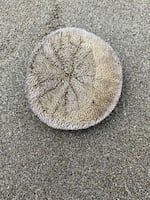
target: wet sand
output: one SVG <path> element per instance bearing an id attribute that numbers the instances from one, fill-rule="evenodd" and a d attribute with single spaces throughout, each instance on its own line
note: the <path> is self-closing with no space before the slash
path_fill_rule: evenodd
<path id="1" fill-rule="evenodd" d="M 55 1 L 51 0 L 5 0 L 0 3 L 0 90 L 0 194 L 0 199 L 5 200 L 31 200 L 35 199 L 40 200 L 85 200 L 115 200 L 113 199 L 122 200 L 148 200 L 150 196 L 149 182 L 150 178 L 150 125 L 149 121 L 150 105 L 148 104 L 150 83 L 149 71 L 150 69 L 150 64 L 148 60 L 149 53 L 148 14 L 148 0 L 140 0 L 128 1 L 120 0 L 116 1 L 110 0 L 101 1 L 95 0 L 72 1 L 64 0 Z M 52 31 L 64 27 L 78 27 L 94 33 L 109 43 L 117 53 L 123 67 L 123 73 L 124 79 L 121 99 L 112 114 L 101 123 L 93 127 L 86 130 L 74 131 L 64 131 L 52 129 L 40 121 L 32 112 L 26 99 L 25 88 L 26 66 L 30 55 L 35 46 L 44 36 Z"/>

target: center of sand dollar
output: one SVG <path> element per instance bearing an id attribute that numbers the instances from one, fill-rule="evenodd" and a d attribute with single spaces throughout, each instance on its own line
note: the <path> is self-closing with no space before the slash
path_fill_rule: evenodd
<path id="1" fill-rule="evenodd" d="M 122 82 L 120 66 L 111 48 L 106 43 L 96 36 L 83 30 L 75 28 L 65 28 L 54 32 L 47 36 L 38 47 L 33 54 L 28 72 L 27 80 L 29 95 L 29 99 L 33 110 L 46 123 L 58 128 L 64 127 L 69 129 L 87 127 L 92 123 L 96 122 L 102 118 L 108 111 L 110 112 L 112 104 L 114 104 L 115 95 L 119 96 L 120 92 L 120 86 Z"/>
<path id="2" fill-rule="evenodd" d="M 73 75 L 73 69 L 66 69 L 64 70 L 65 74 L 65 79 L 66 77 L 69 81 L 72 77 Z"/>

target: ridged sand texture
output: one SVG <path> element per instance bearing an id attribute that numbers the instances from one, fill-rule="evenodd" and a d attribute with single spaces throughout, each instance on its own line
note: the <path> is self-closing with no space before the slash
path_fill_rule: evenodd
<path id="1" fill-rule="evenodd" d="M 46 36 L 40 44 L 36 47 L 31 56 L 27 72 L 27 84 L 28 98 L 33 112 L 44 122 L 48 125 L 54 128 L 71 130 L 76 129 L 84 129 L 94 125 L 102 121 L 105 117 L 109 115 L 116 105 L 120 96 L 122 87 L 122 69 L 119 60 L 111 47 L 105 42 L 97 36 L 82 29 L 76 28 L 64 28 L 53 32 Z"/>

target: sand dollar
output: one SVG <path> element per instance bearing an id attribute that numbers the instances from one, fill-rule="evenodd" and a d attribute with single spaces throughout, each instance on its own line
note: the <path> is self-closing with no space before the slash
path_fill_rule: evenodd
<path id="1" fill-rule="evenodd" d="M 53 32 L 46 36 L 40 44 L 36 47 L 31 56 L 27 72 L 27 84 L 28 98 L 33 112 L 45 123 L 52 127 L 62 129 L 82 129 L 87 128 L 96 124 L 103 120 L 114 108 L 117 103 L 121 93 L 122 83 L 122 70 L 118 59 L 112 48 L 105 42 L 97 36 L 82 29 L 76 28 L 64 28 Z"/>

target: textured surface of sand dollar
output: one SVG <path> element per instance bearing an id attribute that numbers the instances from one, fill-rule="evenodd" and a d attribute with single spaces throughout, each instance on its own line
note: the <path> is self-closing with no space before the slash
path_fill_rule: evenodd
<path id="1" fill-rule="evenodd" d="M 84 30 L 76 28 L 64 28 L 53 32 L 47 36 L 42 41 L 33 52 L 32 56 L 31 56 L 27 72 L 27 82 L 28 98 L 32 109 L 39 118 L 51 127 L 63 129 L 80 129 L 87 128 L 96 124 L 104 119 L 114 108 L 120 96 L 122 84 L 122 70 L 118 59 L 111 47 L 97 36 Z"/>

